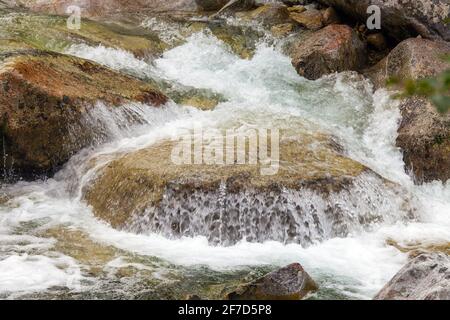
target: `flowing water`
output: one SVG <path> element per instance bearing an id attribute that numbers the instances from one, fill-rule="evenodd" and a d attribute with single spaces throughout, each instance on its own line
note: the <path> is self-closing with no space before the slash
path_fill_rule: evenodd
<path id="1" fill-rule="evenodd" d="M 0 296 L 8 298 L 32 297 L 37 298 L 52 297 L 65 298 L 88 297 L 179 298 L 188 293 L 218 297 L 227 287 L 293 262 L 300 262 L 319 284 L 322 289 L 311 298 L 370 299 L 407 262 L 407 255 L 386 244 L 388 240 L 403 244 L 437 244 L 450 242 L 450 186 L 438 182 L 417 186 L 405 171 L 401 153 L 395 146 L 397 128 L 400 117 L 396 102 L 383 89 L 374 93 L 369 82 L 357 74 L 345 73 L 327 76 L 317 81 L 309 81 L 298 76 L 287 57 L 276 47 L 260 42 L 252 59 L 242 59 L 211 34 L 200 32 L 188 37 L 185 43 L 168 51 L 160 58 L 150 63 L 136 58 L 130 53 L 116 49 L 75 44 L 67 49 L 67 53 L 86 58 L 145 79 L 149 78 L 177 85 L 210 90 L 226 98 L 213 111 L 203 111 L 169 102 L 166 106 L 157 109 L 139 104 L 128 105 L 117 111 L 100 104 L 85 118 L 101 128 L 102 137 L 95 146 L 81 151 L 53 178 L 44 181 L 20 182 L 2 187 L 0 195 Z M 83 191 L 103 166 L 120 155 L 144 148 L 177 135 L 194 125 L 212 128 L 226 128 L 236 126 L 278 126 L 294 129 L 300 124 L 309 132 L 324 132 L 336 138 L 349 157 L 362 163 L 384 178 L 398 184 L 400 192 L 393 192 L 363 175 L 359 184 L 350 194 L 337 196 L 333 201 L 348 209 L 348 216 L 365 212 L 382 217 L 367 228 L 351 228 L 345 237 L 329 237 L 313 239 L 306 245 L 273 241 L 278 239 L 269 235 L 264 241 L 240 241 L 228 246 L 211 244 L 205 236 L 173 238 L 150 232 L 136 233 L 116 230 L 95 218 L 91 209 L 83 200 Z M 312 194 L 305 205 L 315 205 L 320 212 L 322 198 Z M 131 125 L 127 119 L 131 117 L 140 120 Z M 307 201 L 299 196 L 298 202 Z"/>

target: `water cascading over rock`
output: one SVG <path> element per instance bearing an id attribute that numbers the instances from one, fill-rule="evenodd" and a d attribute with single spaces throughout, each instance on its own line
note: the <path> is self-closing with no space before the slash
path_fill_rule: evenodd
<path id="1" fill-rule="evenodd" d="M 174 143 L 169 141 L 126 155 L 106 165 L 98 174 L 92 185 L 85 188 L 85 199 L 93 208 L 96 216 L 110 223 L 113 227 L 138 233 L 158 233 L 171 238 L 205 236 L 212 244 L 231 245 L 243 240 L 253 242 L 276 241 L 309 245 L 315 242 L 335 237 L 343 237 L 385 221 L 414 218 L 414 212 L 409 209 L 407 200 L 398 200 L 398 194 L 403 192 L 399 186 L 385 180 L 361 164 L 342 155 L 333 141 L 327 135 L 302 132 L 295 135 L 283 135 L 281 139 L 279 172 L 274 175 L 266 176 L 260 174 L 261 165 L 177 165 L 170 161 Z M 398 216 L 393 212 L 404 212 L 403 216 Z"/>
<path id="2" fill-rule="evenodd" d="M 14 49 L 8 48 L 0 51 L 0 111 L 2 160 L 5 171 L 2 178 L 6 178 L 6 170 L 20 177 L 31 178 L 43 174 L 50 174 L 70 159 L 70 157 L 83 148 L 91 145 L 105 133 L 100 123 L 85 121 L 93 109 L 97 106 L 99 101 L 113 109 L 133 102 L 147 104 L 149 108 L 162 105 L 167 101 L 166 97 L 152 86 L 137 79 L 123 75 L 90 61 L 70 56 L 28 48 Z"/>

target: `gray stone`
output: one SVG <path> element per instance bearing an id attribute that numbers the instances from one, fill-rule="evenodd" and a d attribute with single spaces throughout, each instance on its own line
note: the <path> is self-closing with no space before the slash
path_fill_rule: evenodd
<path id="1" fill-rule="evenodd" d="M 423 253 L 415 258 L 399 271 L 389 283 L 376 295 L 375 300 L 450 300 L 450 257 L 443 253 Z"/>

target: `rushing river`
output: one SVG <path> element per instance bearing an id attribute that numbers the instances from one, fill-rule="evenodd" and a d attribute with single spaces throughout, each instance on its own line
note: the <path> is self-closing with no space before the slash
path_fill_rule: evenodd
<path id="1" fill-rule="evenodd" d="M 103 127 L 108 141 L 80 152 L 50 180 L 4 185 L 0 191 L 0 297 L 12 298 L 29 297 L 86 298 L 117 297 L 180 298 L 179 294 L 215 291 L 211 287 L 248 279 L 293 262 L 300 262 L 322 288 L 313 298 L 346 298 L 369 299 L 407 262 L 407 255 L 387 244 L 387 240 L 402 244 L 436 244 L 450 242 L 450 186 L 438 182 L 417 186 L 404 170 L 401 151 L 394 146 L 400 115 L 396 104 L 383 89 L 374 93 L 369 82 L 357 74 L 347 73 L 328 76 L 316 81 L 309 81 L 298 76 L 287 57 L 277 47 L 260 43 L 252 59 L 242 59 L 214 36 L 204 33 L 198 33 L 189 37 L 185 43 L 168 51 L 160 58 L 150 63 L 135 58 L 132 54 L 116 49 L 75 44 L 67 49 L 67 53 L 96 61 L 107 66 L 145 78 L 159 79 L 175 84 L 209 90 L 226 98 L 213 111 L 203 111 L 169 102 L 166 106 L 157 109 L 141 105 L 129 105 L 117 112 L 99 104 L 93 113 L 86 116 L 86 120 Z M 102 166 L 119 155 L 141 149 L 170 137 L 195 124 L 213 128 L 225 128 L 235 124 L 252 126 L 271 125 L 296 126 L 299 122 L 307 123 L 309 130 L 320 130 L 338 138 L 349 157 L 362 163 L 383 177 L 400 185 L 404 192 L 386 197 L 382 205 L 369 209 L 390 217 L 364 230 L 355 229 L 348 237 L 328 239 L 305 246 L 275 242 L 254 243 L 242 241 L 231 246 L 214 246 L 204 237 L 170 239 L 150 232 L 138 234 L 115 230 L 93 216 L 92 211 L 82 199 L 83 189 Z M 70 241 L 79 241 L 97 247 L 88 252 L 100 252 L 96 263 L 103 268 L 102 272 L 86 271 L 86 261 L 93 259 L 70 247 Z M 407 209 L 398 204 L 406 198 L 416 213 L 415 219 L 403 220 Z M 131 126 L 125 120 L 130 114 L 140 119 L 140 124 Z M 136 270 L 119 278 L 116 271 L 132 270 Z M 360 190 L 363 197 L 370 190 Z"/>

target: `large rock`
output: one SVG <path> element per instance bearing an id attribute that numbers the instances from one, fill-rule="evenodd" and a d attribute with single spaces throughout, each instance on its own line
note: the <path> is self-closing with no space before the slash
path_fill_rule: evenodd
<path id="1" fill-rule="evenodd" d="M 400 108 L 402 115 L 402 120 L 398 131 L 397 146 L 403 150 L 404 160 L 407 170 L 413 173 L 418 183 L 427 182 L 438 180 L 445 182 L 450 179 L 450 114 L 443 115 L 438 113 L 435 106 L 427 100 L 423 98 L 408 98 L 401 102 Z"/>
<path id="2" fill-rule="evenodd" d="M 299 300 L 303 298 L 309 293 L 317 290 L 318 286 L 300 264 L 295 263 L 268 274 L 263 277 L 248 284 L 241 286 L 235 291 L 227 294 L 226 299 L 231 300 Z"/>
<path id="3" fill-rule="evenodd" d="M 402 116 L 397 144 L 404 152 L 404 160 L 408 171 L 412 171 L 416 177 L 418 182 L 426 182 L 434 180 L 440 180 L 445 181 L 450 179 L 450 114 L 443 115 L 438 113 L 433 105 L 424 98 L 405 98 L 400 105 Z M 385 59 L 365 73 L 372 80 L 376 88 L 383 87 L 389 79 L 396 78 L 403 80 L 415 80 L 436 75 L 450 67 L 441 57 L 445 54 L 450 54 L 450 44 L 446 42 L 415 38 L 402 41 Z"/>
<path id="4" fill-rule="evenodd" d="M 306 34 L 294 42 L 287 51 L 292 59 L 292 64 L 300 75 L 308 79 L 315 80 L 327 74 L 351 70 L 358 70 L 363 67 L 366 59 L 366 46 L 359 38 L 355 31 L 345 25 L 330 25 L 322 29 L 313 33 Z"/>
<path id="5" fill-rule="evenodd" d="M 444 20 L 450 17 L 450 4 L 448 0 L 348 0 L 318 0 L 323 4 L 332 6 L 362 23 L 366 23 L 369 16 L 366 9 L 371 5 L 376 5 L 381 9 L 382 17 L 381 15 L 382 32 L 399 40 L 403 40 L 410 37 L 414 37 L 420 35 L 426 38 L 450 40 L 450 28 L 445 24 Z"/>
<path id="6" fill-rule="evenodd" d="M 390 213 L 401 209 L 390 208 L 374 212 L 373 207 L 386 207 L 380 203 L 400 192 L 396 186 L 384 180 L 359 163 L 342 155 L 339 146 L 327 135 L 302 131 L 299 123 L 299 131 L 293 135 L 283 134 L 281 138 L 279 170 L 273 175 L 261 175 L 261 171 L 267 164 L 232 164 L 226 165 L 208 164 L 176 164 L 170 158 L 177 145 L 169 141 L 126 155 L 110 163 L 98 172 L 98 176 L 85 191 L 85 199 L 91 205 L 96 216 L 108 222 L 115 228 L 139 233 L 155 232 L 171 238 L 205 236 L 211 243 L 227 245 L 234 244 L 243 239 L 253 242 L 261 242 L 272 240 L 289 243 L 293 242 L 308 245 L 315 241 L 347 235 L 355 229 L 363 229 L 373 222 L 389 219 Z M 403 217 L 408 220 L 409 212 Z"/>
<path id="7" fill-rule="evenodd" d="M 0 53 L 0 110 L 2 162 L 17 175 L 32 179 L 36 175 L 51 173 L 70 158 L 73 154 L 102 136 L 102 128 L 93 128 L 91 123 L 84 118 L 95 108 L 97 102 L 101 101 L 112 108 L 131 102 L 138 102 L 157 106 L 165 103 L 167 98 L 148 84 L 131 77 L 120 74 L 90 61 L 69 56 L 20 47 L 21 43 L 7 50 L 8 44 L 0 45 L 3 49 Z"/>
<path id="8" fill-rule="evenodd" d="M 67 28 L 67 18 L 59 16 L 35 14 L 27 12 L 17 12 L 0 9 L 0 19 L 1 29 L 0 34 L 3 39 L 14 39 L 25 43 L 32 47 L 43 50 L 48 50 L 62 52 L 74 43 L 80 44 L 81 43 L 92 46 L 103 45 L 103 46 L 121 49 L 131 52 L 136 56 L 140 58 L 151 58 L 160 56 L 167 47 L 167 44 L 160 40 L 156 34 L 151 31 L 126 25 L 106 24 L 84 19 L 80 29 L 71 29 Z"/>
<path id="9" fill-rule="evenodd" d="M 377 300 L 450 300 L 450 257 L 443 253 L 423 253 L 415 258 L 411 261 L 395 275 L 393 279 L 379 292 L 375 298 Z"/>
<path id="10" fill-rule="evenodd" d="M 442 57 L 444 54 L 450 54 L 450 44 L 443 41 L 435 41 L 418 38 L 412 38 L 401 42 L 390 52 L 388 56 L 381 61 L 375 66 L 364 72 L 372 81 L 376 88 L 384 87 L 390 79 L 395 78 L 402 80 L 410 79 L 415 80 L 436 75 L 444 71 L 449 66 Z"/>

